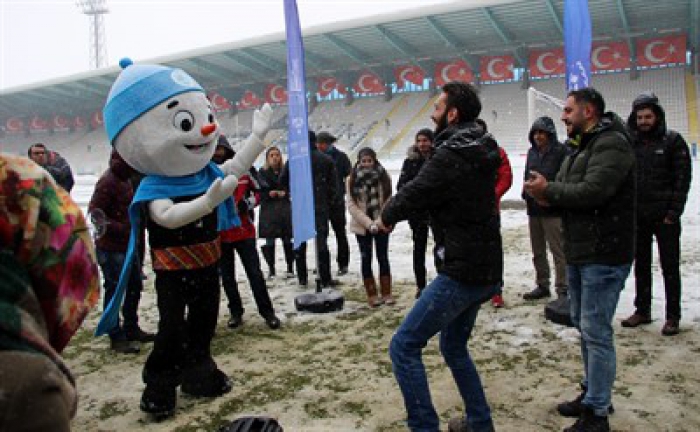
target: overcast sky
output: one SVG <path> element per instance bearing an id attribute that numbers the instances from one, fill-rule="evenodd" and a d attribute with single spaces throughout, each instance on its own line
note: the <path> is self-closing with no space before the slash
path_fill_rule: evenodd
<path id="1" fill-rule="evenodd" d="M 116 65 L 119 59 L 127 56 L 136 61 L 157 57 L 182 51 L 284 31 L 283 0 L 131 0 L 106 0 L 110 13 L 105 16 L 105 26 L 108 66 Z M 89 20 L 73 0 L 0 0 L 0 89 L 38 82 L 89 70 Z M 302 29 L 312 26 L 441 3 L 446 3 L 450 0 L 297 0 Z"/>

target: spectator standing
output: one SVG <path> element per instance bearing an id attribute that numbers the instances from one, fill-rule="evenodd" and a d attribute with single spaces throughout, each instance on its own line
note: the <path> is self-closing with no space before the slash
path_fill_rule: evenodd
<path id="1" fill-rule="evenodd" d="M 58 187 L 49 175 L 28 159 L 0 153 L 0 275 L 0 368 L 0 431 L 70 431 L 70 421 L 77 411 L 76 381 L 60 355 L 89 312 L 99 301 L 99 277 L 93 244 L 81 211 L 64 189 Z"/>
<path id="2" fill-rule="evenodd" d="M 281 183 L 280 178 L 284 165 L 284 161 L 279 148 L 272 146 L 266 151 L 265 164 L 263 169 L 259 171 L 261 201 L 258 227 L 259 237 L 265 239 L 265 244 L 260 248 L 269 267 L 269 279 L 275 278 L 275 239 L 280 239 L 282 243 L 287 270 L 287 277 L 293 277 L 294 254 L 292 242 L 291 205 L 288 195 Z"/>
<path id="3" fill-rule="evenodd" d="M 688 145 L 679 133 L 667 128 L 664 111 L 654 93 L 644 93 L 635 98 L 627 126 L 632 133 L 637 163 L 637 226 L 635 268 L 636 293 L 634 314 L 621 322 L 623 327 L 634 327 L 651 323 L 652 279 L 651 272 L 653 238 L 656 238 L 666 293 L 665 323 L 661 334 L 668 336 L 680 333 L 681 302 L 680 247 L 681 225 L 680 219 L 684 210 L 691 181 L 692 169 Z"/>
<path id="4" fill-rule="evenodd" d="M 582 385 L 583 392 L 573 401 L 560 404 L 557 409 L 561 415 L 579 418 L 566 432 L 590 431 L 610 431 L 608 416 L 611 406 L 611 394 L 616 372 L 616 358 L 612 320 L 634 256 L 635 238 L 635 156 L 625 126 L 615 113 L 605 113 L 605 103 L 601 94 L 591 87 L 569 92 L 562 115 L 574 151 L 564 162 L 554 182 L 550 182 L 541 174 L 534 172 L 529 180 L 525 182 L 525 190 L 541 205 L 561 208 L 563 213 L 564 247 L 567 264 L 568 290 L 572 323 L 581 333 L 581 349 L 584 373 Z"/>
<path id="5" fill-rule="evenodd" d="M 441 259 L 437 277 L 427 285 L 393 337 L 389 349 L 395 375 L 403 395 L 408 417 L 408 427 L 414 431 L 439 431 L 439 418 L 432 403 L 425 368 L 421 358 L 422 350 L 433 336 L 440 333 L 440 350 L 462 396 L 467 417 L 452 419 L 449 424 L 450 431 L 494 431 L 490 409 L 476 368 L 468 352 L 467 345 L 481 304 L 487 301 L 498 291 L 502 278 L 502 248 L 499 224 L 496 213 L 496 172 L 501 162 L 496 142 L 474 122 L 481 110 L 481 103 L 473 86 L 459 82 L 451 82 L 443 86 L 432 117 L 436 125 L 436 153 L 424 165 L 415 179 L 404 186 L 384 207 L 379 225 L 380 229 L 387 229 L 418 211 L 428 210 L 438 253 Z"/>
<path id="6" fill-rule="evenodd" d="M 245 271 L 259 313 L 270 329 L 278 329 L 281 325 L 280 321 L 276 316 L 262 272 L 256 246 L 256 235 L 252 212 L 253 208 L 259 203 L 259 191 L 255 173 L 252 167 L 249 173 L 242 175 L 238 180 L 238 184 L 234 193 L 234 200 L 241 222 L 240 226 L 230 228 L 220 233 L 221 243 L 221 257 L 219 265 L 223 288 L 229 302 L 230 317 L 227 323 L 228 328 L 234 329 L 242 325 L 244 309 L 238 288 L 235 275 L 235 252 L 237 252 Z M 212 160 L 219 165 L 234 157 L 235 153 L 224 135 L 219 135 L 217 146 Z"/>
<path id="7" fill-rule="evenodd" d="M 527 206 L 528 222 L 535 274 L 536 288 L 522 296 L 527 300 L 537 300 L 550 296 L 550 268 L 547 256 L 547 246 L 553 257 L 555 274 L 555 284 L 557 296 L 557 309 L 568 315 L 569 306 L 567 297 L 566 262 L 563 251 L 561 210 L 550 206 L 541 206 L 529 195 L 523 190 L 522 196 Z M 553 120 L 546 115 L 535 120 L 531 127 L 528 137 L 531 147 L 528 151 L 524 177 L 524 181 L 528 180 L 531 172 L 536 172 L 544 176 L 547 181 L 553 182 L 568 152 L 567 148 L 557 140 L 556 130 Z"/>
<path id="8" fill-rule="evenodd" d="M 376 307 L 382 304 L 391 305 L 396 304 L 392 294 L 392 280 L 388 255 L 389 232 L 379 232 L 378 223 L 383 207 L 392 194 L 391 178 L 378 160 L 375 151 L 367 147 L 358 151 L 358 160 L 351 172 L 347 182 L 347 204 L 351 217 L 350 229 L 356 236 L 361 256 L 361 272 L 369 306 Z M 381 299 L 377 296 L 377 287 L 372 268 L 373 242 L 376 252 L 377 259 L 379 266 L 379 275 Z"/>
<path id="9" fill-rule="evenodd" d="M 115 292 L 126 256 L 131 228 L 128 213 L 128 209 L 139 181 L 140 174 L 127 164 L 116 151 L 112 151 L 108 168 L 102 175 L 97 182 L 88 206 L 88 211 L 96 228 L 95 242 L 98 262 L 103 274 L 104 298 L 104 309 L 109 304 Z M 109 334 L 112 350 L 122 353 L 138 353 L 140 349 L 139 342 L 153 342 L 156 335 L 142 331 L 138 324 L 138 308 L 143 288 L 141 258 L 136 265 L 132 266 L 122 308 L 123 323 L 115 327 Z M 144 235 L 143 230 L 140 234 L 140 246 L 144 245 Z M 142 247 L 139 253 L 142 258 L 144 251 Z"/>
<path id="10" fill-rule="evenodd" d="M 30 146 L 28 150 L 28 157 L 48 171 L 57 183 L 67 191 L 70 192 L 74 185 L 74 178 L 70 167 L 67 161 L 57 152 L 53 151 L 49 151 L 43 143 L 37 143 Z"/>
<path id="11" fill-rule="evenodd" d="M 330 157 L 334 163 L 337 177 L 336 188 L 337 193 L 330 205 L 329 214 L 329 220 L 336 237 L 338 274 L 339 276 L 347 274 L 350 255 L 346 229 L 346 206 L 345 208 L 346 179 L 350 174 L 352 166 L 348 156 L 334 145 L 337 140 L 337 138 L 328 132 L 321 131 L 317 136 L 317 147 L 320 152 Z"/>
<path id="12" fill-rule="evenodd" d="M 413 248 L 413 269 L 417 285 L 416 298 L 418 298 L 425 287 L 427 283 L 427 272 L 425 262 L 425 257 L 427 248 L 429 229 L 429 215 L 427 210 L 413 215 L 408 218 L 408 222 L 412 232 Z M 426 161 L 431 158 L 435 151 L 433 146 L 434 136 L 433 132 L 426 128 L 418 131 L 415 137 L 415 143 L 408 148 L 407 156 L 403 163 L 400 176 L 397 185 L 397 192 L 415 178 Z"/>

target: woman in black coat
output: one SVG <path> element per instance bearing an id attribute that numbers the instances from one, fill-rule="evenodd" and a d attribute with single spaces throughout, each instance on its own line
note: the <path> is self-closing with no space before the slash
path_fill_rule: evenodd
<path id="1" fill-rule="evenodd" d="M 261 248 L 263 256 L 269 267 L 269 279 L 275 278 L 275 238 L 281 239 L 284 251 L 288 277 L 293 276 L 293 266 L 294 260 L 292 243 L 291 204 L 288 195 L 280 183 L 280 177 L 284 164 L 280 149 L 272 145 L 267 151 L 264 167 L 259 172 L 261 192 L 261 203 L 258 230 L 260 238 L 264 238 L 267 242 Z"/>

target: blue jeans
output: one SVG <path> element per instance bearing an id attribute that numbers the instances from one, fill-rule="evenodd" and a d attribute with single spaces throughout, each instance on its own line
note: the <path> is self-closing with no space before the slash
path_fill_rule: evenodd
<path id="1" fill-rule="evenodd" d="M 631 268 L 630 264 L 616 266 L 592 264 L 588 265 L 567 265 L 571 319 L 581 335 L 581 350 L 584 367 L 584 376 L 583 385 L 586 390 L 586 394 L 582 402 L 593 409 L 596 415 L 607 416 L 611 400 L 611 394 L 616 372 L 616 355 L 612 322 L 618 303 L 620 294 Z"/>
<path id="2" fill-rule="evenodd" d="M 413 431 L 439 431 L 439 419 L 431 400 L 427 377 L 422 359 L 422 350 L 433 336 L 440 332 L 440 348 L 444 359 L 451 372 L 464 402 L 468 423 L 474 431 L 491 430 L 492 424 L 491 414 L 478 373 L 467 349 L 467 344 L 481 304 L 491 298 L 500 284 L 485 286 L 466 286 L 440 273 L 425 289 L 391 340 L 389 351 L 395 376 L 402 392 L 408 416 L 408 426 Z"/>
<path id="3" fill-rule="evenodd" d="M 143 288 L 143 283 L 140 263 L 134 263 L 127 287 L 121 311 L 123 319 L 123 323 L 110 332 L 109 337 L 114 340 L 123 340 L 126 336 L 125 331 L 130 332 L 138 330 L 138 317 L 137 312 Z M 124 252 L 107 251 L 97 248 L 96 253 L 98 263 L 102 272 L 103 280 L 103 286 L 105 291 L 104 300 L 104 309 L 109 304 L 115 292 L 126 256 Z"/>

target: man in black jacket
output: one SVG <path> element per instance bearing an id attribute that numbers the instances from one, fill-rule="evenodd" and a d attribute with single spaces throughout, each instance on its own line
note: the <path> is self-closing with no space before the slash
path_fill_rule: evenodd
<path id="1" fill-rule="evenodd" d="M 48 171 L 59 186 L 63 187 L 67 192 L 71 191 L 74 185 L 74 178 L 69 163 L 57 152 L 48 150 L 43 143 L 34 143 L 28 149 L 28 157 Z"/>
<path id="2" fill-rule="evenodd" d="M 427 209 L 433 227 L 437 252 L 441 259 L 437 277 L 426 287 L 392 339 L 390 346 L 390 354 L 395 375 L 403 395 L 408 417 L 408 425 L 411 430 L 439 430 L 439 419 L 431 400 L 425 368 L 421 360 L 422 350 L 430 339 L 440 332 L 440 348 L 446 363 L 451 370 L 465 404 L 466 418 L 453 418 L 449 424 L 449 431 L 494 431 L 491 414 L 478 373 L 466 347 L 481 304 L 491 298 L 499 289 L 503 271 L 501 235 L 497 216 L 494 211 L 496 204 L 495 185 L 496 171 L 501 162 L 497 144 L 474 122 L 482 108 L 475 88 L 465 83 L 451 82 L 442 87 L 442 93 L 437 100 L 432 118 L 436 125 L 436 153 L 423 166 L 415 179 L 404 186 L 387 204 L 382 213 L 380 227 L 384 229 Z"/>
<path id="3" fill-rule="evenodd" d="M 580 331 L 584 369 L 583 392 L 573 401 L 560 404 L 557 409 L 561 415 L 580 418 L 564 432 L 609 431 L 608 414 L 611 409 L 611 393 L 616 371 L 616 359 L 612 320 L 634 256 L 635 218 L 635 157 L 624 125 L 615 113 L 605 113 L 605 100 L 595 89 L 585 88 L 569 92 L 562 115 L 574 151 L 563 163 L 555 181 L 550 182 L 541 174 L 534 172 L 525 184 L 525 191 L 535 199 L 539 205 L 561 208 L 563 215 L 564 239 L 571 318 L 576 328 Z"/>
<path id="4" fill-rule="evenodd" d="M 333 145 L 338 139 L 328 132 L 320 132 L 317 136 L 317 147 L 320 152 L 330 157 L 333 161 L 335 166 L 337 179 L 336 186 L 336 197 L 331 201 L 329 212 L 329 219 L 331 227 L 335 233 L 337 248 L 337 253 L 338 275 L 344 275 L 348 273 L 349 257 L 349 246 L 346 231 L 346 217 L 345 194 L 346 189 L 345 185 L 346 179 L 350 174 L 352 167 L 351 163 L 347 155 Z"/>
<path id="5" fill-rule="evenodd" d="M 666 320 L 661 333 L 668 336 L 678 334 L 681 315 L 680 239 L 681 231 L 680 218 L 684 210 L 691 181 L 691 162 L 688 146 L 681 135 L 667 128 L 664 111 L 654 93 L 643 93 L 634 100 L 633 108 L 628 120 L 628 127 L 633 136 L 637 163 L 637 244 L 635 264 L 636 293 L 634 314 L 622 321 L 622 327 L 634 327 L 651 322 L 652 279 L 651 270 L 653 237 L 656 237 L 666 293 Z"/>

